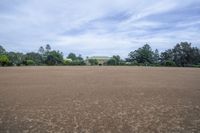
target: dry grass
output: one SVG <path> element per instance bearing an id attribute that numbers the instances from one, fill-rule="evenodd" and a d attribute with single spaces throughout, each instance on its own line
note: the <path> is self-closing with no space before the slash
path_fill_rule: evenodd
<path id="1" fill-rule="evenodd" d="M 0 132 L 26 133 L 31 132 L 59 132 L 96 133 L 100 132 L 114 133 L 121 132 L 125 133 L 134 132 L 200 132 L 200 69 L 184 68 L 159 68 L 137 67 L 20 67 L 18 68 L 0 68 Z"/>

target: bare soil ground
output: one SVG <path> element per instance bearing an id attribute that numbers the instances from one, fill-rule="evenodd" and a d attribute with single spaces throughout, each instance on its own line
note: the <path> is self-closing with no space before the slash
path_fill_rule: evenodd
<path id="1" fill-rule="evenodd" d="M 22 133 L 37 132 L 44 133 L 48 132 L 57 133 L 77 133 L 103 133 L 101 132 L 113 133 L 124 132 L 122 133 L 141 132 L 147 133 L 154 132 L 183 132 L 187 133 L 196 132 L 200 132 L 200 69 L 186 68 L 161 68 L 139 67 L 18 67 L 20 68 L 0 68 L 0 133 Z"/>

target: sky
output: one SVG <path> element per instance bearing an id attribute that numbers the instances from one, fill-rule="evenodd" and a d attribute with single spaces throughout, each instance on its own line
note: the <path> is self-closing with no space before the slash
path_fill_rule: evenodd
<path id="1" fill-rule="evenodd" d="M 37 51 L 40 46 L 44 46 L 49 43 L 53 49 L 59 50 L 66 55 L 71 52 L 82 55 L 83 57 L 90 56 L 106 56 L 119 55 L 123 57 L 127 57 L 129 52 L 133 51 L 147 43 L 151 45 L 153 49 L 159 49 L 160 52 L 170 48 L 182 41 L 186 41 L 191 42 L 193 46 L 200 47 L 200 0 L 0 0 L 0 44 L 9 51 L 17 51 L 24 52 Z"/>

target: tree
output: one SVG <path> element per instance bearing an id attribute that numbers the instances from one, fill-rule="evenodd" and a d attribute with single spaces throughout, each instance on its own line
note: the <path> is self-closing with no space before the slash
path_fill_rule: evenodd
<path id="1" fill-rule="evenodd" d="M 78 55 L 77 60 L 81 60 L 79 61 L 85 60 L 81 57 L 83 56 L 79 54 L 79 57 Z"/>
<path id="2" fill-rule="evenodd" d="M 195 48 L 191 47 L 191 43 L 186 42 L 182 42 L 178 44 L 172 49 L 173 53 L 173 60 L 176 64 L 178 66 L 185 66 L 190 64 L 194 64 L 195 62 L 194 60 L 198 58 L 199 55 L 196 53 L 198 53 L 196 49 L 195 51 Z"/>
<path id="3" fill-rule="evenodd" d="M 111 58 L 115 59 L 116 63 L 116 65 L 120 65 L 121 61 L 121 57 L 118 55 L 113 55 L 113 57 Z"/>
<path id="4" fill-rule="evenodd" d="M 196 65 L 199 64 L 200 64 L 200 49 L 196 48 L 198 47 L 193 47 L 192 50 L 192 52 L 190 56 L 191 56 L 192 64 Z"/>
<path id="5" fill-rule="evenodd" d="M 45 61 L 46 64 L 49 65 L 59 65 L 63 64 L 63 56 L 61 52 L 53 50 L 54 51 L 51 51 L 49 52 Z"/>
<path id="6" fill-rule="evenodd" d="M 32 66 L 37 64 L 32 60 L 25 60 L 24 59 L 23 64 L 27 66 Z"/>
<path id="7" fill-rule="evenodd" d="M 115 58 L 112 58 L 107 61 L 107 65 L 117 65 L 117 62 Z"/>
<path id="8" fill-rule="evenodd" d="M 166 61 L 173 61 L 173 51 L 170 49 L 169 49 L 164 52 L 162 52 L 160 56 L 161 60 L 161 64 L 162 64 Z"/>
<path id="9" fill-rule="evenodd" d="M 72 60 L 67 58 L 67 59 L 64 60 L 64 65 L 71 65 L 72 61 Z"/>
<path id="10" fill-rule="evenodd" d="M 5 55 L 0 55 L 0 65 L 3 66 L 10 64 L 9 63 L 9 58 Z"/>
<path id="11" fill-rule="evenodd" d="M 50 52 L 51 51 L 51 47 L 48 43 L 46 46 L 47 47 L 45 47 L 47 52 Z"/>
<path id="12" fill-rule="evenodd" d="M 98 65 L 98 63 L 97 59 L 88 59 L 88 60 L 91 66 L 92 65 L 93 66 L 94 65 Z"/>
<path id="13" fill-rule="evenodd" d="M 161 53 L 161 63 L 162 65 L 166 65 L 166 61 L 169 65 L 169 62 L 174 63 L 177 65 L 175 66 L 180 66 L 182 67 L 187 66 L 198 65 L 198 64 L 200 61 L 200 50 L 198 48 L 194 47 L 191 46 L 191 43 L 185 42 L 180 42 L 182 43 L 178 43 L 173 49 L 169 49 L 164 52 Z"/>
<path id="14" fill-rule="evenodd" d="M 43 47 L 41 46 L 38 51 L 39 54 L 44 55 L 45 51 Z M 49 48 L 48 47 L 48 49 L 49 49 Z"/>
<path id="15" fill-rule="evenodd" d="M 72 60 L 73 61 L 69 64 L 72 65 L 85 65 L 84 59 L 83 59 L 81 55 L 76 56 L 76 54 L 74 53 L 69 53 L 67 57 L 67 58 Z"/>
<path id="16" fill-rule="evenodd" d="M 168 61 L 164 61 L 162 65 L 167 66 L 176 66 L 175 62 L 170 60 L 166 60 Z"/>
<path id="17" fill-rule="evenodd" d="M 85 65 L 84 59 L 83 59 L 81 55 L 79 55 L 76 59 L 75 61 L 77 62 L 77 65 Z"/>
<path id="18" fill-rule="evenodd" d="M 5 52 L 7 51 L 3 48 L 4 47 L 0 45 L 0 55 L 7 53 Z"/>
<path id="19" fill-rule="evenodd" d="M 160 57 L 158 49 L 157 48 L 153 54 L 153 62 L 156 64 L 158 64 L 160 60 Z"/>
<path id="20" fill-rule="evenodd" d="M 37 65 L 43 64 L 43 59 L 41 54 L 33 52 L 29 52 L 31 53 L 27 53 L 25 56 L 25 60 L 31 60 Z"/>
<path id="21" fill-rule="evenodd" d="M 67 57 L 68 58 L 72 60 L 73 61 L 77 59 L 76 54 L 72 53 L 69 53 Z"/>
<path id="22" fill-rule="evenodd" d="M 19 66 L 22 64 L 23 64 L 23 62 L 25 59 L 25 57 L 23 53 L 22 53 L 8 52 L 7 55 L 10 61 L 10 64 L 16 66 L 16 65 Z"/>
<path id="23" fill-rule="evenodd" d="M 150 46 L 151 45 L 145 44 L 143 47 L 129 53 L 129 57 L 130 61 L 137 61 L 139 63 L 144 63 L 142 64 L 151 63 L 149 64 L 153 63 L 153 52 Z"/>

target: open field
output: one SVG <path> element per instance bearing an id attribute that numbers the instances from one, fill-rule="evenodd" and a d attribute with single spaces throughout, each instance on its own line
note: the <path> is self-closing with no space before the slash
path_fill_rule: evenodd
<path id="1" fill-rule="evenodd" d="M 136 132 L 192 132 L 200 132 L 200 69 L 186 68 L 160 68 L 138 67 L 18 67 L 20 68 L 0 68 L 0 132 L 22 133 L 35 132 L 57 132 L 98 133 L 105 132 L 110 133 L 125 132 L 123 133 Z"/>

